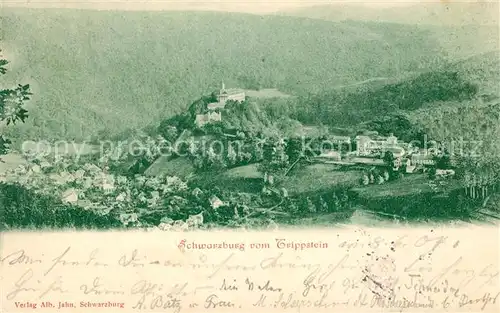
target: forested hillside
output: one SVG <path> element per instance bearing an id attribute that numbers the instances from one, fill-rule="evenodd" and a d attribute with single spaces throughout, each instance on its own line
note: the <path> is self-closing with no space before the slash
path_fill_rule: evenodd
<path id="1" fill-rule="evenodd" d="M 334 90 L 295 99 L 287 99 L 275 104 L 283 112 L 288 112 L 289 116 L 307 124 L 324 124 L 333 127 L 348 127 L 362 123 L 369 123 L 365 126 L 374 127 L 372 121 L 384 118 L 383 124 L 387 132 L 397 132 L 401 131 L 400 136 L 405 137 L 405 129 L 409 127 L 401 118 L 406 119 L 423 111 L 439 112 L 443 107 L 463 105 L 469 103 L 498 101 L 500 66 L 497 52 L 491 52 L 456 62 L 440 68 L 384 85 L 383 87 L 377 86 L 368 88 L 363 86 L 357 88 Z M 388 122 L 385 116 L 398 116 L 399 121 Z M 383 128 L 375 130 L 384 132 Z"/>
<path id="2" fill-rule="evenodd" d="M 226 129 L 236 129 L 244 131 L 278 133 L 286 136 L 298 132 L 302 124 L 311 125 L 326 125 L 332 130 L 338 129 L 351 135 L 364 130 L 370 130 L 385 134 L 394 133 L 404 141 L 423 140 L 424 135 L 437 140 L 444 141 L 452 134 L 464 136 L 463 131 L 468 128 L 481 129 L 472 124 L 475 118 L 487 124 L 486 129 L 495 131 L 491 125 L 499 122 L 495 110 L 500 111 L 498 78 L 500 77 L 500 63 L 497 52 L 490 52 L 455 62 L 427 72 L 400 79 L 387 80 L 384 84 L 380 82 L 364 84 L 296 97 L 267 99 L 251 99 L 241 104 L 230 104 L 223 112 L 222 126 Z M 194 124 L 195 114 L 206 112 L 206 104 L 215 100 L 209 97 L 204 97 L 192 103 L 185 113 L 164 121 L 165 125 L 173 125 L 179 128 Z M 464 107 L 474 114 L 464 119 L 455 114 Z"/>
<path id="3" fill-rule="evenodd" d="M 402 3 L 401 5 L 385 6 L 365 6 L 358 4 L 336 4 L 314 5 L 306 7 L 287 10 L 282 12 L 283 15 L 306 17 L 334 21 L 352 20 L 361 21 L 375 21 L 408 24 L 434 25 L 445 26 L 476 25 L 484 25 L 497 26 L 499 19 L 498 13 L 499 7 L 498 2 L 489 1 L 473 2 L 460 2 L 442 1 L 444 2 L 426 3 Z"/>
<path id="4" fill-rule="evenodd" d="M 316 19 L 339 22 L 351 22 L 359 24 L 361 22 L 372 23 L 393 23 L 418 26 L 420 30 L 428 31 L 430 37 L 438 42 L 444 52 L 448 54 L 450 58 L 467 57 L 476 54 L 497 50 L 499 46 L 499 2 L 456 2 L 444 1 L 432 3 L 405 4 L 388 6 L 383 5 L 370 7 L 356 4 L 336 4 L 316 5 L 284 11 L 280 14 L 287 16 L 306 17 Z"/>
<path id="5" fill-rule="evenodd" d="M 271 87 L 296 95 L 321 92 L 374 77 L 398 77 L 409 72 L 422 71 L 443 64 L 443 50 L 427 32 L 414 27 L 390 24 L 340 23 L 302 18 L 207 12 L 128 12 L 108 11 L 3 9 L 1 13 L 2 35 L 2 46 L 5 55 L 12 63 L 3 85 L 19 81 L 29 82 L 35 95 L 30 105 L 31 123 L 12 129 L 11 134 L 16 138 L 31 139 L 72 138 L 80 140 L 99 135 L 107 136 L 119 133 L 127 129 L 155 125 L 161 120 L 185 110 L 188 104 L 219 87 L 222 79 L 227 86 L 253 89 Z"/>
<path id="6" fill-rule="evenodd" d="M 413 120 L 424 128 L 425 132 L 434 139 L 446 142 L 463 140 L 471 142 L 481 142 L 481 146 L 477 153 L 481 153 L 483 157 L 491 159 L 500 157 L 500 88 L 498 83 L 500 76 L 500 66 L 499 53 L 495 52 L 472 57 L 454 64 L 451 68 L 478 88 L 475 97 L 468 101 L 448 101 L 433 103 L 413 112 L 411 116 Z"/>

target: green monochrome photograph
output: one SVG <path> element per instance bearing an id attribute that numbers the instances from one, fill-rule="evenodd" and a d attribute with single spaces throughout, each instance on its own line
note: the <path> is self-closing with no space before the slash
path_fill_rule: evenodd
<path id="1" fill-rule="evenodd" d="M 0 8 L 0 230 L 124 230 L 181 231 L 223 229 L 277 229 L 313 227 L 335 228 L 350 225 L 390 227 L 405 225 L 497 225 L 500 217 L 500 123 L 499 2 L 412 1 L 253 1 L 120 1 L 94 2 L 2 0 Z"/>

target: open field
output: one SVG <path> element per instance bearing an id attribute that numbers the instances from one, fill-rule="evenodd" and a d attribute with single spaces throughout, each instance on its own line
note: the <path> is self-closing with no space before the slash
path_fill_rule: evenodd
<path id="1" fill-rule="evenodd" d="M 286 188 L 291 194 L 296 194 L 312 192 L 321 190 L 325 190 L 342 186 L 352 186 L 358 183 L 359 180 L 362 176 L 362 171 L 340 171 L 337 166 L 328 164 L 315 164 L 293 170 L 293 174 L 285 179 L 279 186 Z"/>
<path id="2" fill-rule="evenodd" d="M 195 178 L 196 183 L 200 184 L 205 187 L 217 187 L 226 190 L 250 193 L 257 193 L 261 191 L 262 185 L 262 174 L 257 171 L 257 164 L 248 164 L 250 165 L 241 166 L 223 171 L 210 171 L 197 174 Z"/>
<path id="3" fill-rule="evenodd" d="M 164 175 L 177 176 L 183 178 L 187 177 L 194 174 L 195 170 L 190 160 L 184 157 L 180 157 L 172 159 L 167 156 L 163 156 L 158 159 L 148 168 L 144 174 L 147 176 L 155 176 Z"/>
<path id="4" fill-rule="evenodd" d="M 237 177 L 242 178 L 255 179 L 262 178 L 262 174 L 258 171 L 257 166 L 258 168 L 258 164 L 248 164 L 250 165 L 241 166 L 228 170 L 224 175 L 228 177 L 232 177 L 235 178 Z"/>
<path id="5" fill-rule="evenodd" d="M 285 177 L 279 182 L 277 182 L 277 186 L 285 188 L 291 195 L 296 195 L 304 193 L 310 193 L 319 192 L 335 188 L 356 186 L 364 171 L 360 169 L 353 170 L 343 169 L 339 166 L 331 164 L 313 164 L 297 168 L 292 170 L 289 175 Z M 211 173 L 201 174 L 199 181 L 207 180 L 211 184 L 217 184 L 226 188 L 246 192 L 258 192 L 262 186 L 262 175 L 257 169 L 258 164 L 252 164 L 236 167 L 221 173 Z M 370 186 L 369 188 L 376 186 Z"/>
<path id="6" fill-rule="evenodd" d="M 326 190 L 343 186 L 351 186 L 357 184 L 363 172 L 358 170 L 352 171 L 339 171 L 337 166 L 326 164 L 315 164 L 292 170 L 289 176 L 282 178 L 282 181 L 277 183 L 277 187 L 284 187 L 291 195 Z M 259 192 L 262 187 L 262 174 L 257 171 L 257 164 L 251 164 L 249 165 L 237 167 L 221 173 L 208 173 L 204 174 L 200 181 L 207 180 L 210 185 L 215 184 L 234 190 L 238 190 L 244 192 Z"/>
<path id="7" fill-rule="evenodd" d="M 298 194 L 319 191 L 340 186 L 351 186 L 357 183 L 362 175 L 362 171 L 358 170 L 352 171 L 340 171 L 338 166 L 326 164 L 314 164 L 292 170 L 291 174 L 282 179 L 277 186 L 286 188 L 290 194 Z M 238 189 L 242 188 L 248 192 L 248 188 L 243 188 L 247 182 L 255 186 L 262 184 L 262 174 L 258 172 L 256 163 L 231 169 L 218 175 L 213 177 L 211 181 L 217 181 L 225 186 Z"/>

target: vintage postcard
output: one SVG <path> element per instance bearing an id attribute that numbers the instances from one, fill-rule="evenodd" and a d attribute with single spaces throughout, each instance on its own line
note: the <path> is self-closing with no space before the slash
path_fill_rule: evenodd
<path id="1" fill-rule="evenodd" d="M 495 1 L 348 1 L 248 1 L 118 0 L 112 1 L 0 0 L 0 312 L 298 312 L 500 312 L 500 88 L 499 3 Z"/>

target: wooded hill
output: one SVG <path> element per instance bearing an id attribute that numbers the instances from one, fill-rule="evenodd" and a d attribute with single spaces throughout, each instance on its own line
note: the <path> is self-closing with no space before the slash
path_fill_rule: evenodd
<path id="1" fill-rule="evenodd" d="M 446 110 L 450 107 L 456 107 L 469 104 L 473 106 L 477 103 L 498 103 L 499 93 L 498 80 L 500 76 L 500 66 L 497 50 L 456 62 L 428 72 L 387 84 L 382 87 L 371 87 L 361 86 L 356 89 L 345 89 L 330 91 L 306 97 L 300 97 L 296 99 L 288 99 L 287 109 L 282 109 L 283 112 L 288 111 L 291 117 L 307 124 L 323 124 L 335 127 L 352 127 L 360 124 L 364 124 L 383 119 L 388 116 L 403 116 L 403 120 L 391 122 L 387 120 L 383 123 L 383 129 L 374 129 L 383 133 L 393 132 L 403 138 L 407 136 L 405 132 L 411 125 L 406 123 L 425 111 L 438 117 L 441 110 Z"/>
<path id="2" fill-rule="evenodd" d="M 40 9 L 14 9 L 4 8 L 0 14 L 2 26 L 2 46 L 5 57 L 11 61 L 10 73 L 4 77 L 6 84 L 24 81 L 32 85 L 34 97 L 30 104 L 31 123 L 13 129 L 11 133 L 14 137 L 35 139 L 67 138 L 84 139 L 99 135 L 104 137 L 122 132 L 127 128 L 139 128 L 157 124 L 160 120 L 184 111 L 189 103 L 218 88 L 222 79 L 230 86 L 253 89 L 262 88 L 276 88 L 294 95 L 323 92 L 341 85 L 347 85 L 375 77 L 394 77 L 425 70 L 442 64 L 446 54 L 436 40 L 427 31 L 408 25 L 335 22 L 283 16 L 262 16 L 233 13 L 199 12 L 135 12 Z"/>

